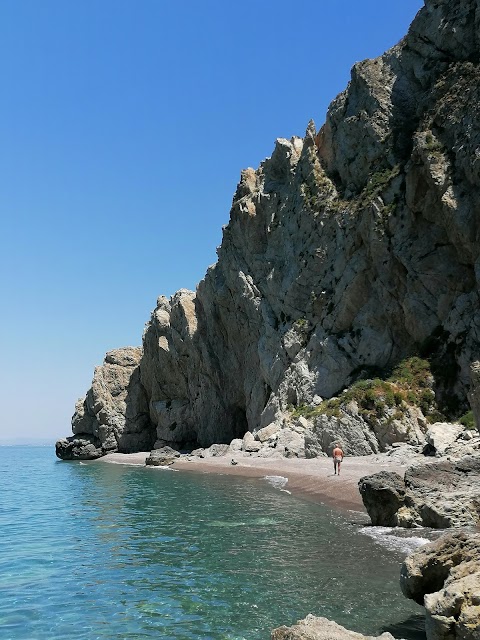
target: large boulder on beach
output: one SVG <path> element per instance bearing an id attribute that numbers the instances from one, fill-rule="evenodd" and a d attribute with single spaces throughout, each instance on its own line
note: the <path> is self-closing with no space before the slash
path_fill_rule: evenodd
<path id="1" fill-rule="evenodd" d="M 368 636 L 349 630 L 326 618 L 314 616 L 310 614 L 304 619 L 297 622 L 297 624 L 290 627 L 282 626 L 273 630 L 271 634 L 271 640 L 376 640 L 394 640 L 393 636 L 388 632 L 382 633 L 379 637 Z"/>
<path id="2" fill-rule="evenodd" d="M 418 464 L 407 468 L 403 482 L 398 475 L 392 472 L 384 472 L 362 478 L 359 483 L 359 488 L 365 507 L 371 518 L 372 524 L 384 526 L 401 526 L 405 527 L 422 526 L 437 528 L 464 527 L 474 527 L 480 525 L 480 456 L 464 456 L 458 460 L 441 459 Z"/>
<path id="3" fill-rule="evenodd" d="M 480 636 L 480 534 L 469 534 L 464 532 L 448 533 L 438 540 L 416 551 L 405 560 L 401 569 L 400 586 L 405 596 L 426 607 L 426 630 L 427 640 L 479 640 Z"/>
<path id="4" fill-rule="evenodd" d="M 181 454 L 176 450 L 175 450 L 170 447 L 166 446 L 159 449 L 152 450 L 149 456 L 146 458 L 145 463 L 148 466 L 168 466 L 172 464 L 179 458 Z"/>

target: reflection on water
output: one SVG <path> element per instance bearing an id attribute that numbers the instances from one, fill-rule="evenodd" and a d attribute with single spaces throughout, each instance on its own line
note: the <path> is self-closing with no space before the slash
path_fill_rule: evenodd
<path id="1" fill-rule="evenodd" d="M 402 597 L 398 584 L 399 565 L 404 555 L 381 546 L 331 510 L 292 498 L 275 485 L 253 479 L 173 473 L 155 473 L 148 469 L 98 463 L 86 464 L 55 462 L 49 450 L 33 449 L 6 452 L 1 450 L 5 505 L 0 509 L 0 526 L 7 532 L 0 544 L 1 578 L 0 622 L 11 639 L 57 640 L 93 638 L 268 639 L 271 627 L 293 623 L 310 612 L 333 619 L 351 629 L 376 634 L 389 629 L 396 637 L 419 638 L 421 608 Z"/>

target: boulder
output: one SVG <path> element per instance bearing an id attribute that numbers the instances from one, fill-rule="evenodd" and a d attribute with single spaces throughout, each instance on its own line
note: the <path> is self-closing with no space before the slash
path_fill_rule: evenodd
<path id="1" fill-rule="evenodd" d="M 282 456 L 288 458 L 305 458 L 305 438 L 303 433 L 299 433 L 296 429 L 286 427 L 282 429 L 275 434 L 277 436 L 273 444 L 276 452 Z"/>
<path id="2" fill-rule="evenodd" d="M 381 471 L 381 472 L 361 478 L 358 484 L 364 505 L 371 518 L 372 525 L 389 526 L 393 527 L 398 525 L 397 511 L 405 505 L 405 486 L 404 479 L 398 474 L 393 472 Z"/>
<path id="3" fill-rule="evenodd" d="M 207 458 L 208 457 L 218 457 L 225 456 L 229 451 L 229 444 L 212 444 L 211 446 L 203 450 L 203 457 Z"/>
<path id="4" fill-rule="evenodd" d="M 456 423 L 448 423 L 438 422 L 430 425 L 426 435 L 426 444 L 424 448 L 424 453 L 427 455 L 433 455 L 439 457 L 445 454 L 446 450 L 454 443 L 463 431 L 464 427 L 460 424 Z"/>
<path id="5" fill-rule="evenodd" d="M 438 540 L 421 548 L 409 556 L 404 562 L 401 569 L 400 586 L 405 596 L 426 607 L 426 630 L 427 640 L 478 640 L 480 636 L 480 534 L 470 534 L 463 532 L 446 534 Z"/>
<path id="6" fill-rule="evenodd" d="M 254 436 L 251 432 L 247 431 L 244 436 L 243 439 L 242 449 L 247 452 L 258 452 L 261 448 L 261 443 L 255 440 Z"/>
<path id="7" fill-rule="evenodd" d="M 379 636 L 366 636 L 359 633 L 348 630 L 334 622 L 322 617 L 316 617 L 310 614 L 306 618 L 297 622 L 297 624 L 290 627 L 282 626 L 273 630 L 271 634 L 271 640 L 374 640 L 376 637 L 379 640 L 394 640 L 393 636 L 387 632 L 383 633 Z"/>
<path id="8" fill-rule="evenodd" d="M 266 441 L 273 435 L 278 432 L 281 428 L 280 424 L 276 422 L 273 422 L 256 432 L 255 437 L 258 440 L 262 443 Z"/>
<path id="9" fill-rule="evenodd" d="M 480 525 L 480 455 L 453 460 L 443 459 L 414 465 L 406 469 L 404 481 L 394 472 L 383 472 L 362 478 L 358 484 L 365 507 L 371 518 L 372 524 L 384 526 L 401 526 L 405 527 L 422 526 L 437 528 L 464 527 L 474 527 Z"/>
<path id="10" fill-rule="evenodd" d="M 235 439 L 234 439 L 230 442 L 229 449 L 228 453 L 237 453 L 241 451 L 242 450 L 243 440 L 239 438 Z"/>
<path id="11" fill-rule="evenodd" d="M 179 458 L 181 454 L 177 451 L 170 447 L 166 446 L 165 447 L 151 451 L 150 456 L 146 458 L 145 464 L 149 466 L 168 466 L 172 464 Z"/>
<path id="12" fill-rule="evenodd" d="M 89 460 L 98 458 L 106 454 L 103 450 L 99 439 L 92 435 L 88 434 L 79 434 L 65 439 L 61 439 L 56 442 L 56 456 L 64 460 Z"/>

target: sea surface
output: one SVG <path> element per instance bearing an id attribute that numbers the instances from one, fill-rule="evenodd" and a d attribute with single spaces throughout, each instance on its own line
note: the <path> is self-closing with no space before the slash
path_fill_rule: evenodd
<path id="1" fill-rule="evenodd" d="M 402 596 L 398 583 L 400 564 L 408 551 L 423 542 L 421 533 L 412 538 L 363 524 L 355 514 L 341 514 L 290 495 L 282 478 L 250 479 L 103 463 L 62 462 L 56 459 L 52 447 L 10 447 L 0 447 L 0 638 L 4 640 L 205 639 L 220 640 L 269 640 L 271 629 L 282 624 L 290 625 L 310 613 L 328 617 L 351 629 L 372 635 L 387 630 L 397 637 L 415 640 L 423 638 L 423 609 Z"/>

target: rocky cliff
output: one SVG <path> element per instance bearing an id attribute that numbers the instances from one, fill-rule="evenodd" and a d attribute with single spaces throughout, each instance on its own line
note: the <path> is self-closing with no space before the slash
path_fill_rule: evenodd
<path id="1" fill-rule="evenodd" d="M 479 257 L 480 181 L 480 2 L 476 0 L 427 0 L 404 39 L 380 58 L 354 64 L 348 88 L 333 101 L 321 131 L 310 121 L 304 138 L 278 139 L 271 157 L 256 168 L 243 171 L 233 200 L 229 224 L 225 227 L 217 261 L 193 293 L 182 289 L 169 300 L 161 296 L 144 333 L 143 350 L 125 349 L 108 353 L 104 365 L 96 369 L 93 386 L 77 406 L 73 422 L 73 438 L 57 443 L 59 457 L 90 457 L 114 449 L 126 451 L 169 444 L 177 448 L 225 443 L 273 424 L 285 425 L 304 414 L 315 455 L 329 447 L 340 430 L 344 446 L 354 454 L 381 450 L 395 439 L 418 443 L 427 428 L 426 415 L 455 418 L 467 412 L 469 391 L 473 409 L 480 405 L 475 385 L 471 390 L 470 368 L 480 357 Z M 391 378 L 394 367 L 410 356 L 419 356 L 431 368 L 420 403 L 413 390 Z M 372 380 L 361 399 L 326 401 L 362 379 Z M 473 366 L 475 382 L 479 367 Z"/>

